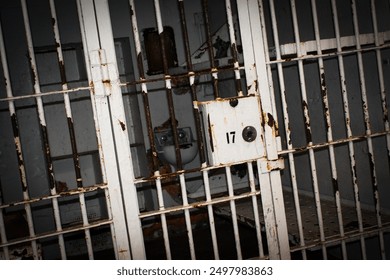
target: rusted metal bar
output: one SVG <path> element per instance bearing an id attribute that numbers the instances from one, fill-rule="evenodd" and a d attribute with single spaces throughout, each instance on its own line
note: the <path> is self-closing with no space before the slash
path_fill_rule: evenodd
<path id="1" fill-rule="evenodd" d="M 376 55 L 378 71 L 379 82 L 381 95 L 382 109 L 384 125 L 386 131 L 390 131 L 388 104 L 386 96 L 386 91 L 385 82 L 382 63 L 382 58 L 381 49 L 376 49 Z M 371 0 L 371 12 L 374 32 L 374 36 L 375 46 L 379 47 L 381 44 L 379 38 L 378 25 L 377 20 L 375 0 Z M 387 147 L 387 153 L 388 163 L 390 167 L 390 134 L 386 135 Z"/>
<path id="2" fill-rule="evenodd" d="M 382 225 L 381 213 L 380 198 L 377 176 L 376 165 L 374 154 L 374 149 L 373 144 L 371 138 L 367 138 L 367 142 L 369 154 L 369 161 L 371 170 L 373 193 L 374 199 L 377 218 L 378 227 L 380 228 Z M 365 78 L 364 70 L 362 53 L 358 51 L 357 55 L 358 63 L 358 68 L 360 83 L 362 103 L 366 133 L 367 135 L 371 134 L 371 125 L 369 112 Z M 356 45 L 357 49 L 361 49 L 360 43 L 358 18 L 355 0 L 351 0 L 351 6 L 352 10 L 354 31 L 356 38 Z M 379 231 L 379 236 L 380 246 L 382 259 L 386 259 L 384 239 L 383 231 Z"/>
<path id="3" fill-rule="evenodd" d="M 322 215 L 321 203 L 320 196 L 318 180 L 317 175 L 317 171 L 314 152 L 313 150 L 309 150 L 309 155 L 314 195 L 315 197 L 315 202 L 317 213 L 321 240 L 325 240 L 324 225 Z M 313 141 L 312 140 L 310 117 L 308 103 L 303 66 L 303 61 L 299 59 L 298 63 L 298 67 L 300 82 L 301 93 L 305 130 L 307 144 L 311 145 Z M 294 0 L 290 0 L 294 31 L 295 40 L 297 47 L 297 56 L 301 56 L 300 41 L 298 23 L 297 15 Z M 322 250 L 323 258 L 327 260 L 327 251 L 325 246 L 322 246 Z"/>
<path id="4" fill-rule="evenodd" d="M 213 46 L 212 37 L 210 29 L 210 24 L 208 12 L 208 0 L 202 0 L 202 4 L 203 16 L 205 24 L 207 43 L 207 47 L 209 58 L 211 69 L 211 76 L 213 88 L 214 96 L 215 99 L 219 98 L 218 77 L 218 70 L 216 67 L 214 51 Z"/>
<path id="5" fill-rule="evenodd" d="M 230 41 L 231 46 L 230 47 L 234 65 L 235 81 L 236 88 L 238 97 L 243 95 L 241 83 L 241 77 L 239 67 L 238 55 L 236 38 L 235 33 L 233 20 L 231 3 L 230 0 L 225 0 L 226 12 L 227 14 L 228 26 Z"/>
<path id="6" fill-rule="evenodd" d="M 65 92 L 63 95 L 65 105 L 65 109 L 71 145 L 72 155 L 75 173 L 76 177 L 77 187 L 79 188 L 83 186 L 80 165 L 78 152 L 77 148 L 75 132 L 74 127 L 70 101 L 68 93 Z M 55 36 L 55 41 L 57 56 L 60 74 L 62 87 L 64 91 L 68 90 L 67 78 L 66 77 L 65 66 L 62 48 L 59 29 L 58 22 L 54 0 L 49 1 L 52 19 L 54 38 Z"/>
<path id="7" fill-rule="evenodd" d="M 187 68 L 189 81 L 192 100 L 194 103 L 198 101 L 196 90 L 195 79 L 195 74 L 193 71 L 193 66 L 191 58 L 191 51 L 189 43 L 189 39 L 186 19 L 185 15 L 184 2 L 183 0 L 178 0 L 178 4 L 179 8 L 180 16 L 181 27 L 183 35 L 184 41 L 184 46 Z M 193 106 L 193 113 L 195 121 L 197 141 L 199 153 L 200 160 L 201 164 L 206 163 L 205 150 L 204 146 L 202 129 L 200 117 L 198 108 L 195 106 Z"/>
<path id="8" fill-rule="evenodd" d="M 64 234 L 72 233 L 80 231 L 83 231 L 87 229 L 91 229 L 101 227 L 103 226 L 112 224 L 112 220 L 100 220 L 97 222 L 91 223 L 87 226 L 80 226 L 68 227 L 62 230 L 62 232 L 57 232 L 57 231 L 41 234 L 37 234 L 33 237 L 29 237 L 24 239 L 18 239 L 14 241 L 10 241 L 7 243 L 2 243 L 0 244 L 0 248 L 8 246 L 11 246 L 21 244 L 28 242 L 35 242 L 40 239 L 44 239 L 57 236 L 61 234 L 66 235 Z"/>
<path id="9" fill-rule="evenodd" d="M 327 147 L 329 148 L 330 162 L 332 178 L 333 188 L 336 204 L 340 235 L 342 238 L 344 235 L 344 231 L 343 218 L 342 214 L 340 192 L 338 184 L 338 175 L 336 163 L 334 147 L 332 144 Z M 324 111 L 324 116 L 327 132 L 327 142 L 332 142 L 333 140 L 332 126 L 331 117 L 329 109 L 328 94 L 326 82 L 325 77 L 325 72 L 323 59 L 319 57 L 318 61 L 321 87 L 322 102 Z M 320 54 L 322 53 L 321 47 L 319 26 L 317 13 L 316 2 L 313 0 L 311 2 L 314 27 L 315 34 L 317 45 L 317 53 Z M 342 241 L 341 244 L 343 259 L 347 259 L 347 251 L 345 241 Z"/>
<path id="10" fill-rule="evenodd" d="M 342 51 L 340 35 L 340 31 L 338 19 L 338 15 L 336 1 L 332 0 L 332 8 L 333 20 L 336 38 L 338 55 L 338 63 L 340 75 L 340 82 L 343 100 L 344 115 L 345 121 L 345 125 L 348 139 L 351 139 L 353 137 L 350 120 L 351 120 L 350 115 L 349 104 L 345 77 L 343 53 Z M 353 185 L 356 210 L 358 220 L 359 232 L 362 233 L 364 232 L 363 227 L 363 223 L 362 216 L 360 199 L 359 188 L 357 180 L 356 167 L 355 154 L 353 142 L 349 140 L 348 144 L 350 163 L 351 167 L 352 183 Z M 363 260 L 367 258 L 365 242 L 363 235 L 361 235 L 360 243 Z"/>
<path id="11" fill-rule="evenodd" d="M 134 0 L 129 0 L 130 9 L 130 13 L 132 24 L 132 29 L 135 42 L 135 46 L 137 58 L 137 63 L 138 71 L 140 78 L 141 87 L 145 116 L 149 142 L 151 151 L 152 160 L 151 165 L 152 163 L 152 171 L 154 172 L 158 171 L 158 156 L 154 137 L 153 126 L 152 122 L 149 102 L 147 85 L 145 79 L 145 72 L 143 64 L 143 60 L 141 44 L 139 34 L 137 18 L 136 9 L 135 5 Z"/>
<path id="12" fill-rule="evenodd" d="M 297 222 L 300 242 L 300 246 L 305 247 L 305 242 L 301 210 L 298 191 L 298 186 L 295 165 L 295 161 L 293 153 L 289 152 L 288 157 L 290 173 L 290 177 L 292 184 L 293 193 L 296 212 Z M 278 73 L 280 90 L 284 124 L 287 144 L 287 149 L 291 150 L 293 146 L 291 137 L 290 122 L 289 116 L 287 108 L 288 108 L 283 67 L 282 63 L 280 61 L 277 65 L 277 71 Z M 275 6 L 273 1 L 269 1 L 271 17 L 273 34 L 274 41 L 276 54 L 276 58 L 279 62 L 281 58 L 281 52 L 279 40 L 277 23 L 275 10 Z M 307 255 L 305 250 L 301 251 L 303 259 L 307 259 Z M 281 153 L 279 151 L 279 156 Z M 263 16 L 264 18 L 264 11 Z"/>
<path id="13" fill-rule="evenodd" d="M 175 114 L 172 89 L 171 81 L 171 77 L 168 70 L 168 61 L 167 61 L 165 45 L 164 30 L 159 0 L 154 0 L 155 13 L 157 22 L 157 27 L 159 35 L 162 56 L 163 68 L 163 72 L 165 76 L 166 97 L 168 102 L 168 108 L 172 133 L 173 138 L 174 142 L 176 161 L 176 169 L 182 171 L 183 167 L 179 142 L 177 127 L 177 122 Z"/>
<path id="14" fill-rule="evenodd" d="M 218 243 L 214 219 L 214 215 L 213 208 L 211 204 L 210 204 L 208 205 L 207 206 L 209 223 L 213 247 L 214 257 L 215 260 L 219 260 L 219 254 Z M 211 203 L 212 201 L 210 189 L 210 183 L 207 170 L 203 170 L 205 171 L 202 171 L 204 187 L 206 199 L 207 203 Z"/>
<path id="15" fill-rule="evenodd" d="M 233 199 L 230 200 L 230 207 L 232 219 L 233 228 L 235 243 L 236 251 L 237 255 L 237 259 L 240 260 L 242 259 L 242 254 L 240 241 L 240 237 L 238 227 L 237 215 L 236 208 L 236 203 L 235 205 L 236 198 L 234 194 L 232 179 L 231 171 L 230 166 L 226 166 L 228 167 L 225 167 L 225 171 L 227 179 L 227 184 L 229 197 Z"/>

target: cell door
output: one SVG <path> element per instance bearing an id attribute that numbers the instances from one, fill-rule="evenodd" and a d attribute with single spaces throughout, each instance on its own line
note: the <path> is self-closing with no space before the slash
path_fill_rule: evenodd
<path id="1" fill-rule="evenodd" d="M 1 104 L 1 138 L 0 259 L 128 259 L 142 256 L 141 251 L 131 254 L 130 247 L 137 252 L 140 243 L 130 243 L 143 237 L 138 214 L 137 194 L 134 189 L 121 187 L 132 183 L 133 172 L 128 131 L 125 124 L 136 126 L 136 120 L 123 109 L 124 103 L 130 105 L 130 96 L 122 97 L 119 86 L 119 76 L 128 74 L 129 62 L 123 63 L 118 68 L 116 62 L 124 60 L 127 39 L 119 39 L 114 41 L 109 29 L 98 28 L 96 18 L 109 19 L 107 3 L 103 1 L 73 1 L 69 2 L 49 1 L 10 1 L 1 1 L 0 53 L 2 65 Z M 107 48 L 99 39 L 103 34 L 111 39 Z M 133 201 L 124 201 L 124 195 L 132 197 Z M 142 237 L 129 238 L 134 232 Z M 132 226 L 127 228 L 126 220 Z M 119 57 L 115 58 L 115 48 Z"/>

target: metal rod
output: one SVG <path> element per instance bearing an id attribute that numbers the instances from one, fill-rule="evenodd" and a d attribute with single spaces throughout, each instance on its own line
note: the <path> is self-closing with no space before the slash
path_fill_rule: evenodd
<path id="1" fill-rule="evenodd" d="M 204 20 L 205 24 L 207 44 L 207 47 L 209 58 L 211 69 L 211 76 L 213 88 L 214 96 L 215 99 L 219 98 L 218 77 L 218 70 L 216 67 L 214 51 L 213 46 L 212 37 L 210 29 L 210 24 L 208 12 L 208 0 L 202 0 L 202 7 Z"/>
<path id="2" fill-rule="evenodd" d="M 80 193 L 79 196 L 80 207 L 82 216 L 83 226 L 83 227 L 87 227 L 89 224 L 87 211 L 86 206 L 85 197 L 84 193 Z M 92 242 L 89 228 L 86 228 L 84 231 L 87 248 L 89 259 L 92 260 L 94 259 Z"/>
<path id="3" fill-rule="evenodd" d="M 341 203 L 340 194 L 338 183 L 338 175 L 335 156 L 334 147 L 333 145 L 329 145 L 330 164 L 331 168 L 332 180 L 333 188 L 335 199 L 336 204 L 340 235 L 342 238 L 344 235 L 344 229 Z M 319 57 L 318 62 L 321 85 L 322 100 L 324 111 L 324 115 L 327 131 L 327 141 L 332 143 L 333 139 L 332 126 L 331 117 L 329 109 L 328 93 L 327 89 L 325 73 L 324 64 L 323 59 Z M 320 41 L 320 35 L 316 4 L 315 0 L 311 0 L 312 12 L 314 26 L 315 36 L 317 44 L 317 53 L 320 54 L 322 53 Z M 341 242 L 342 253 L 343 259 L 347 259 L 347 250 L 346 246 L 345 241 Z"/>
<path id="4" fill-rule="evenodd" d="M 160 178 L 157 178 L 156 181 L 157 196 L 159 209 L 157 213 L 158 214 L 160 215 L 162 228 L 163 235 L 165 248 L 167 260 L 171 260 L 172 258 L 169 239 L 168 229 L 167 225 L 166 216 L 164 212 L 165 208 L 162 189 L 161 180 Z M 141 212 L 140 217 L 141 218 L 143 218 L 143 216 Z"/>
<path id="5" fill-rule="evenodd" d="M 214 216 L 213 208 L 211 204 L 207 205 L 207 206 L 209 222 L 211 235 L 213 247 L 214 257 L 215 260 L 219 260 L 219 255 L 218 242 L 216 232 Z M 210 184 L 207 170 L 203 170 L 205 171 L 202 171 L 204 185 L 206 200 L 208 203 L 212 202 L 211 194 L 210 189 Z"/>
<path id="6" fill-rule="evenodd" d="M 292 153 L 288 153 L 289 166 L 290 170 L 290 177 L 292 184 L 293 193 L 296 213 L 299 236 L 299 241 L 301 246 L 305 247 L 305 242 L 301 210 L 299 198 L 297 179 L 295 167 L 295 162 L 294 157 Z M 282 107 L 287 146 L 288 149 L 292 149 L 293 146 L 292 143 L 290 125 L 287 100 L 283 67 L 282 63 L 277 63 L 277 70 L 279 79 L 279 83 L 281 94 Z M 273 33 L 277 60 L 281 60 L 281 55 L 278 32 L 276 16 L 274 2 L 269 0 L 271 16 Z M 307 259 L 306 250 L 301 251 L 303 259 Z"/>
<path id="7" fill-rule="evenodd" d="M 185 15 L 184 0 L 178 0 L 178 4 L 179 8 L 180 16 L 181 27 L 183 35 L 184 41 L 184 48 L 186 60 L 188 74 L 191 94 L 194 105 L 198 100 L 196 91 L 195 78 L 195 74 L 193 71 L 193 66 L 191 58 L 191 51 L 189 42 L 189 38 L 186 19 Z M 206 162 L 204 142 L 203 141 L 203 136 L 201 123 L 199 111 L 197 107 L 193 105 L 193 113 L 195 122 L 197 141 L 201 165 Z"/>
<path id="8" fill-rule="evenodd" d="M 262 242 L 261 227 L 261 225 L 259 215 L 258 203 L 257 198 L 259 197 L 253 196 L 252 197 L 252 202 L 254 217 L 256 234 L 258 243 L 258 249 L 260 258 L 264 258 L 264 250 Z M 253 169 L 253 166 L 251 162 L 248 162 L 247 165 L 248 170 L 249 184 L 251 192 L 256 192 L 255 181 Z"/>
<path id="9" fill-rule="evenodd" d="M 148 133 L 148 137 L 151 151 L 152 161 L 152 165 L 153 173 L 159 169 L 158 162 L 158 156 L 154 136 L 149 102 L 148 95 L 148 90 L 147 85 L 145 81 L 145 73 L 143 63 L 143 59 L 142 52 L 141 43 L 139 35 L 138 24 L 135 5 L 134 0 L 129 1 L 130 8 L 131 14 L 130 12 L 132 23 L 132 29 L 135 43 L 135 47 L 137 55 L 137 61 L 138 71 L 140 78 L 141 82 L 141 89 L 142 93 L 146 124 Z"/>
<path id="10" fill-rule="evenodd" d="M 0 229 L 1 245 L 8 242 L 7 239 L 5 228 L 3 213 L 3 211 L 4 210 L 0 209 Z M 3 246 L 5 247 L 2 247 L 5 259 L 10 259 L 9 250 L 8 246 Z M 2 202 L 3 201 L 0 201 L 0 206 Z"/>
<path id="11" fill-rule="evenodd" d="M 36 100 L 37 104 L 37 108 L 40 124 L 41 131 L 45 154 L 46 164 L 49 180 L 50 189 L 55 189 L 55 182 L 53 168 L 51 160 L 50 151 L 50 147 L 48 142 L 48 138 L 45 118 L 43 104 L 41 97 L 37 97 Z M 40 93 L 40 88 L 37 68 L 36 64 L 32 38 L 26 0 L 21 0 L 21 2 L 23 17 L 29 56 L 31 70 L 32 70 L 34 80 L 33 83 L 35 93 Z M 30 237 L 34 237 L 35 235 L 34 225 L 33 221 L 31 208 L 30 204 L 25 204 L 25 208 L 26 214 Z M 38 255 L 37 244 L 35 240 L 31 241 L 34 259 L 38 259 Z M 26 181 L 24 186 L 23 184 L 23 198 L 28 201 L 29 197 L 27 186 L 27 183 Z"/>
<path id="12" fill-rule="evenodd" d="M 367 138 L 367 142 L 369 154 L 369 159 L 371 170 L 372 181 L 373 193 L 375 204 L 377 219 L 378 226 L 381 227 L 382 226 L 381 213 L 380 198 L 377 178 L 375 156 L 374 158 L 374 150 L 372 140 L 371 138 Z M 368 107 L 368 103 L 365 78 L 363 62 L 362 53 L 358 51 L 357 55 L 359 74 L 362 103 L 366 133 L 367 134 L 371 134 L 371 126 L 369 112 Z M 351 0 L 352 13 L 353 17 L 353 22 L 354 30 L 356 37 L 357 48 L 360 49 L 361 48 L 360 44 L 358 20 L 355 0 Z M 381 252 L 382 259 L 386 259 L 384 239 L 384 236 L 382 231 L 379 232 L 379 237 Z"/>
<path id="13" fill-rule="evenodd" d="M 175 114 L 173 98 L 172 94 L 171 77 L 168 71 L 168 63 L 166 55 L 164 31 L 160 6 L 160 0 L 154 0 L 155 12 L 157 23 L 157 27 L 159 35 L 161 48 L 163 67 L 163 72 L 165 76 L 166 97 L 168 102 L 168 107 L 173 138 L 174 142 L 176 161 L 176 166 L 177 170 L 182 170 L 183 168 L 182 160 L 181 155 L 179 144 L 177 127 L 177 123 Z"/>
<path id="14" fill-rule="evenodd" d="M 5 243 L 0 244 L 0 248 L 8 246 L 11 246 L 20 244 L 28 242 L 32 242 L 40 239 L 44 239 L 57 236 L 60 234 L 64 234 L 63 235 L 80 231 L 84 231 L 86 229 L 90 229 L 112 224 L 112 220 L 99 220 L 98 222 L 92 223 L 91 223 L 87 226 L 78 226 L 66 228 L 60 233 L 58 232 L 57 231 L 43 234 L 38 234 L 33 237 L 26 238 L 22 240 L 19 239 L 11 242 Z"/>
<path id="15" fill-rule="evenodd" d="M 336 38 L 338 55 L 338 63 L 340 75 L 340 82 L 343 100 L 344 113 L 345 123 L 347 134 L 347 138 L 349 139 L 353 136 L 351 128 L 349 104 L 345 77 L 344 62 L 342 54 L 342 50 L 340 38 L 340 34 L 336 1 L 332 0 L 331 5 L 332 3 L 333 20 Z M 356 167 L 355 155 L 354 146 L 351 140 L 348 144 L 350 162 L 351 168 L 352 180 L 354 192 L 354 196 L 358 221 L 359 228 L 359 232 L 362 233 L 364 232 L 363 228 L 363 224 L 360 200 L 359 188 L 357 180 Z M 365 242 L 363 235 L 361 235 L 360 243 L 362 254 L 363 259 L 367 258 Z"/>
<path id="16" fill-rule="evenodd" d="M 196 259 L 194 243 L 190 214 L 189 209 L 184 209 L 185 220 L 188 238 L 189 245 L 190 251 L 191 259 L 194 260 Z M 182 198 L 184 207 L 188 206 L 188 200 L 186 186 L 185 180 L 185 176 L 182 172 L 179 176 Z"/>
<path id="17" fill-rule="evenodd" d="M 324 228 L 321 205 L 319 188 L 317 175 L 317 171 L 314 152 L 313 150 L 309 150 L 309 155 L 311 171 L 313 187 L 319 227 L 321 240 L 325 240 Z M 306 89 L 304 72 L 303 65 L 303 61 L 299 59 L 298 63 L 298 67 L 300 82 L 301 94 L 303 111 L 305 123 L 305 131 L 307 142 L 309 145 L 312 143 L 312 139 L 310 119 Z M 297 55 L 300 56 L 301 55 L 299 31 L 298 22 L 294 0 L 290 0 L 294 31 L 295 40 L 297 45 Z M 322 245 L 322 250 L 323 258 L 327 260 L 327 254 L 326 247 Z"/>
<path id="18" fill-rule="evenodd" d="M 231 173 L 230 166 L 226 166 L 228 167 L 225 167 L 225 171 L 227 179 L 227 184 L 229 197 L 231 198 L 230 202 L 230 206 L 232 218 L 233 228 L 235 241 L 237 257 L 238 260 L 242 260 L 242 254 L 238 226 L 236 209 L 235 202 L 235 197 L 233 187 L 232 178 Z"/>
<path id="19" fill-rule="evenodd" d="M 78 188 L 82 187 L 82 181 L 81 172 L 77 147 L 74 127 L 71 107 L 69 95 L 65 92 L 63 95 L 65 106 L 65 110 L 68 122 L 68 126 L 69 134 L 71 142 L 71 146 L 73 158 L 74 169 L 76 176 L 77 186 Z M 62 48 L 59 29 L 58 22 L 54 0 L 49 1 L 52 19 L 54 36 L 55 38 L 56 49 L 61 79 L 62 89 L 64 91 L 68 90 L 67 78 L 66 77 L 65 65 Z"/>
<path id="20" fill-rule="evenodd" d="M 226 10 L 228 23 L 228 27 L 231 46 L 231 50 L 234 66 L 235 80 L 236 88 L 238 95 L 239 96 L 243 96 L 243 94 L 241 84 L 241 77 L 239 67 L 238 55 L 237 46 L 234 28 L 234 24 L 233 20 L 231 4 L 230 0 L 225 0 Z"/>
<path id="21" fill-rule="evenodd" d="M 389 117 L 388 112 L 388 104 L 386 96 L 386 91 L 383 70 L 382 61 L 382 57 L 380 49 L 377 49 L 376 52 L 377 63 L 380 88 L 381 95 L 382 109 L 385 131 L 390 131 Z M 379 47 L 380 45 L 378 27 L 377 21 L 375 1 L 371 0 L 371 10 L 373 25 L 374 30 L 375 46 Z M 387 145 L 388 159 L 388 163 L 390 166 L 390 134 L 386 135 Z"/>

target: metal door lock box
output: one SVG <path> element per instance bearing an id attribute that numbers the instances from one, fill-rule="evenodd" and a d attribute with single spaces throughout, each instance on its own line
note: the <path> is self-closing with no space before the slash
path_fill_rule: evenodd
<path id="1" fill-rule="evenodd" d="M 204 102 L 199 102 L 198 106 L 201 113 L 204 129 L 208 157 L 210 165 L 228 164 L 237 162 L 257 159 L 265 156 L 265 151 L 262 139 L 260 102 L 258 96 L 246 96 L 236 98 L 220 99 Z"/>

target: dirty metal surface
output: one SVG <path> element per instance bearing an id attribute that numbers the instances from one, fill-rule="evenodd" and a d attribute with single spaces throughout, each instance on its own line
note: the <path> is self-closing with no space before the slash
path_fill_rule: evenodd
<path id="1" fill-rule="evenodd" d="M 317 245 L 320 246 L 320 232 L 314 197 L 310 195 L 300 193 L 299 197 L 304 236 L 306 246 L 312 248 L 317 248 Z M 337 207 L 335 201 L 327 198 L 321 200 L 322 215 L 324 227 L 325 242 L 337 242 L 340 238 L 340 233 L 337 212 Z M 285 188 L 283 192 L 288 230 L 289 236 L 289 240 L 292 246 L 300 245 L 299 232 L 293 195 L 291 191 Z M 355 207 L 350 205 L 342 204 L 342 214 L 344 227 L 345 237 L 354 240 L 360 238 L 358 234 L 358 220 Z M 236 215 L 239 222 L 251 227 L 255 228 L 255 224 L 252 200 L 249 198 L 244 198 L 236 201 Z M 376 232 L 377 226 L 376 212 L 362 209 L 364 233 Z M 231 218 L 231 212 L 229 203 L 219 204 L 214 206 L 215 215 Z M 262 227 L 262 231 L 264 231 L 264 219 L 261 201 L 261 197 L 257 196 L 259 216 Z M 390 215 L 382 214 L 382 224 L 387 226 L 390 221 Z"/>

